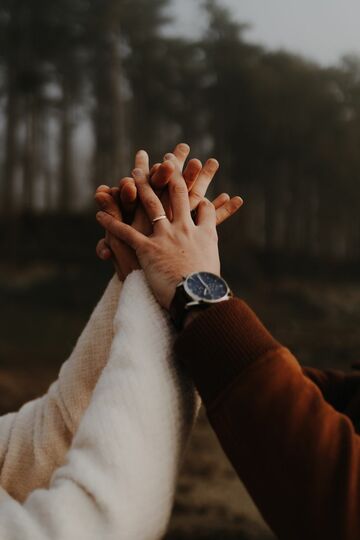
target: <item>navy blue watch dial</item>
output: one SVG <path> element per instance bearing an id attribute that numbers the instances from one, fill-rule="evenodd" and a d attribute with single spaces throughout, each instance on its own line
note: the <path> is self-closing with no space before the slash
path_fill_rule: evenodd
<path id="1" fill-rule="evenodd" d="M 184 284 L 185 290 L 189 296 L 195 300 L 200 300 L 207 302 L 217 302 L 227 297 L 230 291 L 225 281 L 220 277 L 214 274 L 206 272 L 198 272 L 188 276 Z"/>

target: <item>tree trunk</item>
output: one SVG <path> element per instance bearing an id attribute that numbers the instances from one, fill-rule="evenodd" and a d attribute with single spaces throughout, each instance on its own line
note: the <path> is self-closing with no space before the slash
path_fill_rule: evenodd
<path id="1" fill-rule="evenodd" d="M 97 67 L 95 85 L 96 107 L 93 117 L 95 140 L 94 171 L 94 188 L 103 183 L 112 183 L 118 180 L 121 174 L 124 174 L 125 167 L 129 153 L 129 146 L 125 138 L 125 108 L 121 91 L 121 59 L 114 43 L 109 40 L 100 52 L 96 61 Z"/>
<path id="2" fill-rule="evenodd" d="M 72 138 L 73 124 L 71 115 L 70 98 L 66 83 L 63 86 L 63 96 L 61 112 L 60 145 L 60 159 L 59 182 L 59 198 L 58 203 L 59 209 L 63 212 L 70 210 L 72 199 L 73 165 L 72 146 Z"/>
<path id="3" fill-rule="evenodd" d="M 12 84 L 9 82 L 6 116 L 5 154 L 4 171 L 4 176 L 1 188 L 2 193 L 1 200 L 1 209 L 2 213 L 9 214 L 14 210 L 14 187 L 17 157 L 17 141 L 18 111 L 18 99 L 16 94 L 12 87 Z"/>
<path id="4" fill-rule="evenodd" d="M 23 202 L 22 206 L 26 213 L 33 211 L 35 202 L 34 197 L 35 182 L 37 178 L 38 156 L 38 121 L 39 105 L 37 96 L 32 94 L 27 97 L 26 104 L 26 133 L 25 146 L 23 156 Z"/>

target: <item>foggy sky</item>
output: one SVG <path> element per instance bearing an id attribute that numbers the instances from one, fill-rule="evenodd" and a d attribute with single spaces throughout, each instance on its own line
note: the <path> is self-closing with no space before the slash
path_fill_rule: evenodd
<path id="1" fill-rule="evenodd" d="M 336 63 L 343 54 L 350 52 L 354 52 L 360 55 L 360 0 L 222 0 L 223 5 L 227 5 L 239 20 L 252 23 L 253 28 L 247 34 L 248 40 L 260 43 L 272 49 L 283 48 L 296 52 L 324 64 Z M 177 32 L 189 36 L 199 34 L 204 23 L 203 16 L 198 8 L 200 0 L 173 0 Z"/>

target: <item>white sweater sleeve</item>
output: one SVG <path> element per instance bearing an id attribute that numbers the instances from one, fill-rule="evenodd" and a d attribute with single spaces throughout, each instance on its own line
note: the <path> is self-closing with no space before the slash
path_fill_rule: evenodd
<path id="1" fill-rule="evenodd" d="M 179 463 L 195 414 L 197 400 L 192 384 L 171 359 L 172 332 L 166 316 L 153 298 L 141 272 L 131 274 L 124 285 L 115 321 L 116 331 L 108 362 L 95 388 L 92 399 L 75 436 L 65 464 L 54 473 L 49 489 L 35 490 L 22 505 L 9 497 L 0 504 L 0 539 L 5 540 L 109 540 L 155 540 L 163 534 L 170 515 Z"/>
<path id="2" fill-rule="evenodd" d="M 113 277 L 80 337 L 69 359 L 62 367 L 58 379 L 50 388 L 46 395 L 26 404 L 16 413 L 11 413 L 0 418 L 0 485 L 14 498 L 22 502 L 34 488 L 48 486 L 53 471 L 64 462 L 64 458 L 82 416 L 89 403 L 95 385 L 108 358 L 113 336 L 113 322 L 119 299 L 121 284 L 118 279 Z"/>

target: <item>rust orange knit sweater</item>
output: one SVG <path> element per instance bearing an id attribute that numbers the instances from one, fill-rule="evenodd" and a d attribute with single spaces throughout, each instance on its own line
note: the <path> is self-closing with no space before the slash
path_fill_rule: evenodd
<path id="1" fill-rule="evenodd" d="M 360 418 L 360 375 L 347 375 L 339 372 L 302 369 L 292 354 L 271 336 L 248 306 L 240 300 L 233 299 L 213 307 L 202 313 L 187 327 L 177 340 L 176 353 L 180 360 L 186 364 L 194 379 L 206 407 L 209 419 L 228 457 L 269 525 L 280 540 L 360 540 L 360 439 L 355 430 Z"/>

